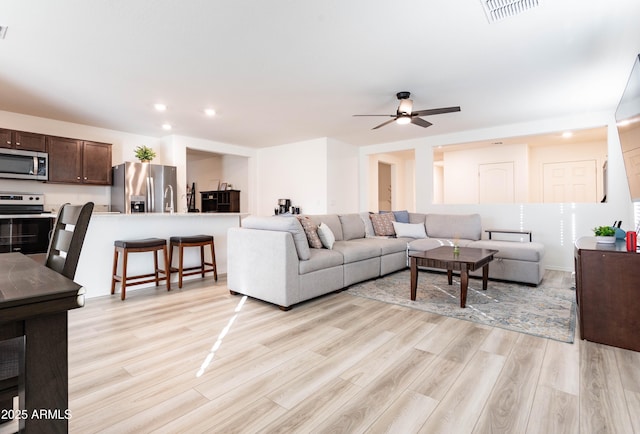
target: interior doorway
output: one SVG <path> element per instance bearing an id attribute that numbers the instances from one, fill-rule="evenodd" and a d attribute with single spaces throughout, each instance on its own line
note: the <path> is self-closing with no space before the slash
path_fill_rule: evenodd
<path id="1" fill-rule="evenodd" d="M 597 202 L 596 160 L 587 160 L 585 161 L 574 161 L 558 163 L 548 163 L 543 165 L 543 202 L 548 203 L 577 202 Z"/>
<path id="2" fill-rule="evenodd" d="M 378 209 L 381 211 L 392 211 L 392 165 L 378 161 Z"/>

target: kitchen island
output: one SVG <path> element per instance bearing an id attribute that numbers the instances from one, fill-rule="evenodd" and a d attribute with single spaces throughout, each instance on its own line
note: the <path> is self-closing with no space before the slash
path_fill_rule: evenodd
<path id="1" fill-rule="evenodd" d="M 86 288 L 86 298 L 109 295 L 111 282 L 114 245 L 115 240 L 152 238 L 152 237 L 168 239 L 172 236 L 184 236 L 205 234 L 214 236 L 216 259 L 218 275 L 227 273 L 227 230 L 232 227 L 238 227 L 242 217 L 248 215 L 243 213 L 141 213 L 127 214 L 98 212 L 92 215 L 74 280 Z M 151 253 L 137 253 L 129 256 L 128 265 L 128 275 L 150 273 L 153 268 L 153 257 Z M 185 249 L 184 267 L 199 265 L 199 249 Z M 136 290 L 153 284 L 127 287 L 127 294 L 134 294 Z M 172 276 L 172 282 L 179 278 L 175 272 Z M 177 248 L 174 254 L 174 264 L 177 263 Z M 161 290 L 166 290 L 165 285 L 160 285 Z M 116 290 L 117 294 L 120 288 L 118 283 Z M 172 290 L 179 290 L 177 284 Z"/>

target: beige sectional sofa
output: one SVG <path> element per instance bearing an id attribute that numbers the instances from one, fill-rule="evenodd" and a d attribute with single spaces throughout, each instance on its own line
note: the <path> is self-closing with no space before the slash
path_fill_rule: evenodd
<path id="1" fill-rule="evenodd" d="M 540 243 L 524 243 L 481 239 L 481 220 L 478 214 L 458 215 L 408 213 L 409 223 L 401 228 L 421 229 L 426 238 L 374 236 L 368 213 L 316 215 L 307 216 L 317 225 L 324 223 L 336 239 L 332 248 L 310 248 L 304 229 L 297 218 L 292 216 L 248 217 L 243 220 L 242 227 L 228 229 L 227 283 L 231 292 L 246 295 L 275 304 L 286 310 L 297 303 L 350 286 L 355 283 L 378 277 L 406 268 L 408 251 L 427 250 L 442 245 L 452 245 L 455 241 L 461 246 L 491 248 L 499 251 L 490 266 L 490 278 L 510 280 L 535 285 L 542 281 L 544 248 Z"/>

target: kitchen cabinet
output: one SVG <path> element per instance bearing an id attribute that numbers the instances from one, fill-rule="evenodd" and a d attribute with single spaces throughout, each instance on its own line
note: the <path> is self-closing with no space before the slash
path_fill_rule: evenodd
<path id="1" fill-rule="evenodd" d="M 201 192 L 201 204 L 202 212 L 240 212 L 240 190 L 226 190 L 224 191 L 205 191 Z"/>
<path id="2" fill-rule="evenodd" d="M 636 351 L 640 351 L 640 315 L 640 299 L 637 292 L 640 287 L 640 254 L 626 251 L 625 240 L 619 240 L 614 244 L 596 243 L 595 237 L 582 237 L 575 242 L 576 295 L 577 299 L 580 330 L 580 338 L 589 341 Z"/>
<path id="3" fill-rule="evenodd" d="M 112 165 L 110 144 L 78 140 L 69 138 L 53 137 L 47 137 L 47 148 L 49 156 L 49 182 L 54 183 L 84 184 L 97 185 L 111 185 L 111 171 Z"/>
<path id="4" fill-rule="evenodd" d="M 46 136 L 41 134 L 5 129 L 0 129 L 0 147 L 21 150 L 28 150 L 32 151 L 45 152 L 46 148 Z"/>

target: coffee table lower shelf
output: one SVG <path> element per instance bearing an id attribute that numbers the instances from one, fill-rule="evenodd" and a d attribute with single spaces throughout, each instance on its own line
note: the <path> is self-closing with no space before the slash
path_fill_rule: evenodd
<path id="1" fill-rule="evenodd" d="M 418 277 L 418 267 L 425 267 L 443 269 L 447 269 L 448 284 L 452 286 L 452 277 L 453 271 L 460 271 L 460 307 L 465 309 L 468 287 L 469 271 L 473 271 L 482 267 L 482 274 L 483 290 L 487 290 L 489 267 L 489 263 L 493 260 L 497 250 L 470 248 L 460 247 L 456 253 L 453 246 L 442 246 L 437 248 L 420 252 L 412 252 L 409 254 L 411 275 L 411 300 L 416 300 L 417 285 Z"/>

